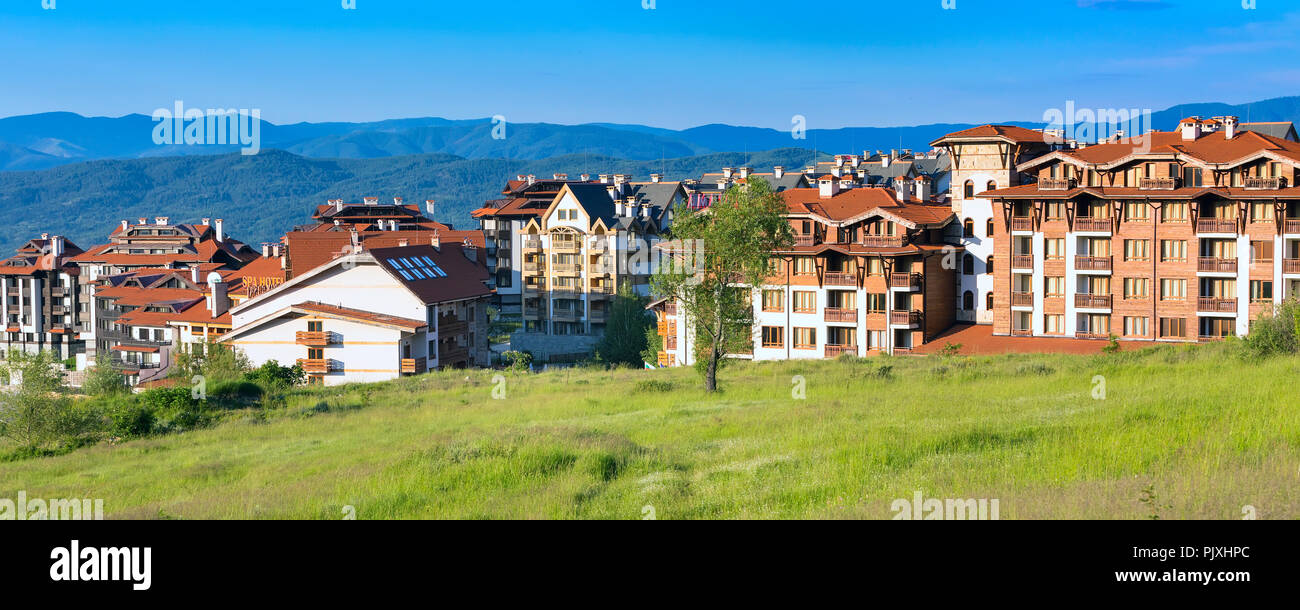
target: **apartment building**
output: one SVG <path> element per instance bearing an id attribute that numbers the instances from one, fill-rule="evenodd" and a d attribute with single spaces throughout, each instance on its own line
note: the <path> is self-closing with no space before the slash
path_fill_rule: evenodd
<path id="1" fill-rule="evenodd" d="M 894 181 L 902 179 L 914 181 L 923 175 L 929 181 L 935 198 L 941 198 L 949 192 L 950 178 L 950 157 L 944 149 L 936 149 L 926 152 L 915 152 L 910 149 L 893 149 L 891 150 L 863 151 L 862 155 L 850 154 L 835 155 L 831 160 L 818 162 L 805 168 L 804 172 L 809 181 L 809 185 L 816 181 L 816 177 L 828 174 L 838 178 L 847 175 L 852 175 L 856 183 L 861 185 L 894 188 Z"/>
<path id="2" fill-rule="evenodd" d="M 723 167 L 720 172 L 703 174 L 698 180 L 686 180 L 683 185 L 687 192 L 687 203 L 693 210 L 706 208 L 720 200 L 727 189 L 734 185 L 742 185 L 752 178 L 761 178 L 767 181 L 774 191 L 779 191 L 796 188 L 808 188 L 811 184 L 808 177 L 798 172 L 787 172 L 784 166 L 775 166 L 772 172 L 755 172 L 753 167 Z M 651 174 L 652 181 L 657 182 L 661 180 L 660 174 Z"/>
<path id="3" fill-rule="evenodd" d="M 951 227 L 949 239 L 961 245 L 965 251 L 959 276 L 957 321 L 984 324 L 993 324 L 995 233 L 993 208 L 989 201 L 980 196 L 985 192 L 1021 184 L 1017 165 L 1049 152 L 1055 147 L 1044 132 L 1006 125 L 985 125 L 949 134 L 936 140 L 931 145 L 945 150 L 950 167 L 948 172 L 949 196 L 953 211 L 960 221 Z"/>
<path id="4" fill-rule="evenodd" d="M 78 337 L 79 303 L 77 297 L 81 287 L 80 271 L 67 260 L 83 252 L 80 248 L 63 237 L 44 234 L 18 248 L 15 255 L 0 262 L 0 313 L 5 323 L 0 359 L 6 359 L 10 353 L 22 352 L 31 354 L 46 351 L 52 352 L 60 359 L 74 358 L 83 349 Z"/>
<path id="5" fill-rule="evenodd" d="M 1060 336 L 1103 339 L 1113 335 L 1133 341 L 1192 341 L 1247 334 L 1252 320 L 1300 292 L 1300 144 L 1288 138 L 1241 130 L 1236 116 L 1206 118 L 1188 117 L 1172 132 L 1153 131 L 1138 138 L 1057 150 L 1016 164 L 1014 170 L 1022 182 L 977 193 L 991 204 L 997 265 L 993 267 L 994 333 L 999 335 Z"/>
<path id="6" fill-rule="evenodd" d="M 819 176 L 816 188 L 796 188 L 782 191 L 795 238 L 792 249 L 775 253 L 770 281 L 753 291 L 754 322 L 752 350 L 737 357 L 759 360 L 830 358 L 845 354 L 907 353 L 952 326 L 955 318 L 955 264 L 961 250 L 944 242 L 944 231 L 957 218 L 948 205 L 934 202 L 928 177 L 894 180 L 892 188 L 861 185 L 853 173 Z M 663 366 L 690 365 L 694 360 L 690 322 L 672 301 L 662 300 L 652 303 L 663 344 L 658 363 Z"/>
<path id="7" fill-rule="evenodd" d="M 454 244 L 429 244 L 387 248 L 355 248 L 353 252 L 333 259 L 231 308 L 234 328 L 220 340 L 243 351 L 256 366 L 273 359 L 283 364 L 301 363 L 312 384 L 334 385 L 388 380 L 433 370 L 490 365 L 486 310 L 491 297 L 487 272 L 475 248 Z"/>

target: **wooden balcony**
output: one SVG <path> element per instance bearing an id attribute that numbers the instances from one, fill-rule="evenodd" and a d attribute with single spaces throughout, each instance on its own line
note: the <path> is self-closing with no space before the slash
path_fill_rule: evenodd
<path id="1" fill-rule="evenodd" d="M 1138 186 L 1140 190 L 1175 190 L 1177 187 L 1177 178 L 1140 178 Z"/>
<path id="2" fill-rule="evenodd" d="M 1081 218 L 1075 218 L 1074 227 L 1075 232 L 1109 232 L 1113 231 L 1113 220 L 1110 218 Z"/>
<path id="3" fill-rule="evenodd" d="M 922 279 L 922 275 L 918 273 L 892 273 L 890 276 L 890 287 L 896 289 L 902 289 L 910 291 L 916 291 L 921 289 Z"/>
<path id="4" fill-rule="evenodd" d="M 1076 180 L 1072 178 L 1042 178 L 1037 182 L 1039 190 L 1067 190 L 1075 188 Z"/>
<path id="5" fill-rule="evenodd" d="M 832 358 L 845 354 L 851 354 L 856 355 L 858 351 L 857 345 L 825 345 L 825 357 Z"/>
<path id="6" fill-rule="evenodd" d="M 559 263 L 551 265 L 551 273 L 555 275 L 572 276 L 580 275 L 582 271 L 582 265 L 578 264 L 560 264 Z"/>
<path id="7" fill-rule="evenodd" d="M 1076 338 L 1080 339 L 1099 340 L 1107 340 L 1111 337 L 1109 332 L 1104 332 L 1088 330 L 1081 330 L 1076 332 Z"/>
<path id="8" fill-rule="evenodd" d="M 1236 219 L 1206 218 L 1197 219 L 1196 228 L 1197 233 L 1212 233 L 1237 234 L 1238 230 L 1238 224 Z"/>
<path id="9" fill-rule="evenodd" d="M 1034 292 L 1012 292 L 1011 305 L 1014 307 L 1032 307 L 1034 304 Z"/>
<path id="10" fill-rule="evenodd" d="M 1034 230 L 1034 223 L 1032 218 L 1028 217 L 1012 217 L 1010 220 L 1010 231 L 1031 232 Z"/>
<path id="11" fill-rule="evenodd" d="M 827 271 L 824 275 L 823 281 L 825 285 L 832 286 L 857 286 L 857 278 L 856 273 L 838 272 Z"/>
<path id="12" fill-rule="evenodd" d="M 551 316 L 553 320 L 560 321 L 576 321 L 579 317 L 575 309 L 561 309 L 557 308 L 552 311 Z"/>
<path id="13" fill-rule="evenodd" d="M 1197 311 L 1209 313 L 1233 313 L 1237 312 L 1237 299 L 1230 298 L 1202 297 L 1197 299 Z"/>
<path id="14" fill-rule="evenodd" d="M 1300 274 L 1300 259 L 1285 259 L 1282 261 L 1283 267 L 1283 273 L 1288 274 Z"/>
<path id="15" fill-rule="evenodd" d="M 603 323 L 607 320 L 608 312 L 602 309 L 593 309 L 588 312 L 588 321 L 595 323 Z"/>
<path id="16" fill-rule="evenodd" d="M 1300 219 L 1284 219 L 1284 232 L 1288 234 L 1300 234 Z"/>
<path id="17" fill-rule="evenodd" d="M 673 366 L 675 356 L 664 351 L 660 351 L 657 355 L 658 365 L 662 367 L 666 367 Z"/>
<path id="18" fill-rule="evenodd" d="M 890 324 L 896 326 L 918 326 L 920 323 L 921 313 L 918 311 L 894 311 L 890 313 Z"/>
<path id="19" fill-rule="evenodd" d="M 326 374 L 342 370 L 333 361 L 326 359 L 299 359 L 297 362 L 306 374 Z"/>
<path id="20" fill-rule="evenodd" d="M 1112 265 L 1113 257 L 1107 256 L 1102 257 L 1096 256 L 1075 256 L 1075 269 L 1078 271 L 1108 271 L 1112 269 Z"/>
<path id="21" fill-rule="evenodd" d="M 811 246 L 815 245 L 815 235 L 794 235 L 794 246 Z"/>
<path id="22" fill-rule="evenodd" d="M 523 264 L 522 270 L 526 273 L 540 273 L 545 271 L 546 267 L 545 262 L 531 261 L 533 262 L 525 261 Z"/>
<path id="23" fill-rule="evenodd" d="M 1110 309 L 1112 306 L 1112 295 L 1083 294 L 1075 294 L 1075 308 L 1098 309 Z"/>
<path id="24" fill-rule="evenodd" d="M 50 294 L 52 297 L 59 298 L 64 297 L 68 295 L 68 288 L 60 286 L 55 286 L 50 289 Z"/>
<path id="25" fill-rule="evenodd" d="M 442 336 L 449 336 L 468 332 L 468 322 L 466 321 L 448 317 L 438 319 L 437 333 Z"/>
<path id="26" fill-rule="evenodd" d="M 524 238 L 522 241 L 522 248 L 525 250 L 542 250 L 542 240 L 539 238 Z"/>
<path id="27" fill-rule="evenodd" d="M 1285 187 L 1285 180 L 1280 177 L 1269 177 L 1249 176 L 1244 179 L 1244 188 L 1251 190 L 1276 190 Z"/>
<path id="28" fill-rule="evenodd" d="M 296 334 L 296 344 L 312 347 L 325 347 L 334 344 L 332 338 L 332 334 L 326 331 L 298 331 Z"/>
<path id="29" fill-rule="evenodd" d="M 670 301 L 664 304 L 664 311 L 666 315 L 676 315 L 678 312 L 678 305 L 676 301 Z"/>
<path id="30" fill-rule="evenodd" d="M 1013 255 L 1011 258 L 1011 268 L 1016 269 L 1033 269 L 1034 266 L 1033 255 Z"/>
<path id="31" fill-rule="evenodd" d="M 1025 337 L 1032 336 L 1032 329 L 1017 329 L 1013 328 L 1011 332 L 1011 336 L 1018 336 Z"/>
<path id="32" fill-rule="evenodd" d="M 1234 259 L 1211 257 L 1198 257 L 1198 272 L 1211 273 L 1236 273 L 1238 269 L 1238 261 Z"/>
<path id="33" fill-rule="evenodd" d="M 665 337 L 663 341 L 664 349 L 670 351 L 675 351 L 678 346 L 678 338 L 675 336 L 669 336 Z"/>
<path id="34" fill-rule="evenodd" d="M 828 307 L 824 309 L 824 321 L 832 323 L 856 323 L 858 318 L 856 309 L 838 308 Z"/>
<path id="35" fill-rule="evenodd" d="M 861 245 L 873 248 L 895 248 L 905 246 L 907 241 L 906 237 L 902 236 L 868 235 L 864 235 L 861 239 Z"/>
<path id="36" fill-rule="evenodd" d="M 426 372 L 427 368 L 427 362 L 426 358 L 410 358 L 401 360 L 401 372 L 404 374 L 414 374 Z"/>
<path id="37" fill-rule="evenodd" d="M 578 252 L 581 248 L 581 242 L 577 240 L 553 240 L 551 248 L 553 251 L 560 252 Z"/>

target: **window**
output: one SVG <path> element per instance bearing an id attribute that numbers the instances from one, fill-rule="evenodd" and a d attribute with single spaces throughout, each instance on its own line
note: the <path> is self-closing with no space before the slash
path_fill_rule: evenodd
<path id="1" fill-rule="evenodd" d="M 779 290 L 764 290 L 762 293 L 762 310 L 766 312 L 780 312 L 784 310 L 783 301 L 784 293 Z"/>
<path id="2" fill-rule="evenodd" d="M 816 349 L 816 328 L 796 327 L 793 331 L 795 349 Z"/>
<path id="3" fill-rule="evenodd" d="M 969 180 L 964 183 L 964 198 L 969 199 L 974 197 L 974 183 Z"/>
<path id="4" fill-rule="evenodd" d="M 308 360 L 320 360 L 324 358 L 324 350 L 321 348 L 308 348 Z"/>
<path id="5" fill-rule="evenodd" d="M 1273 260 L 1273 250 L 1274 242 L 1270 240 L 1251 241 L 1251 252 L 1252 262 L 1265 263 L 1271 263 Z"/>
<path id="6" fill-rule="evenodd" d="M 1171 279 L 1167 278 L 1161 280 L 1160 300 L 1165 301 L 1184 300 L 1186 296 L 1186 279 Z"/>
<path id="7" fill-rule="evenodd" d="M 885 272 L 884 261 L 878 258 L 869 258 L 866 262 L 866 274 L 869 276 L 883 276 Z"/>
<path id="8" fill-rule="evenodd" d="M 1252 280 L 1250 283 L 1250 298 L 1253 303 L 1260 303 L 1271 302 L 1273 299 L 1273 285 L 1272 281 L 1260 280 Z"/>
<path id="9" fill-rule="evenodd" d="M 1184 187 L 1199 187 L 1203 186 L 1203 171 L 1199 168 L 1185 167 L 1183 173 Z"/>
<path id="10" fill-rule="evenodd" d="M 986 295 L 986 310 L 994 310 L 994 293 L 990 291 Z"/>
<path id="11" fill-rule="evenodd" d="M 1045 296 L 1050 297 L 1065 297 L 1065 278 L 1062 276 L 1049 276 L 1045 278 Z"/>
<path id="12" fill-rule="evenodd" d="M 1125 204 L 1124 215 L 1124 220 L 1133 222 L 1145 222 L 1149 221 L 1150 208 L 1143 202 L 1129 202 Z"/>
<path id="13" fill-rule="evenodd" d="M 761 328 L 762 336 L 762 346 L 766 348 L 780 348 L 784 347 L 784 328 L 776 326 L 765 326 Z"/>
<path id="14" fill-rule="evenodd" d="M 1032 315 L 1030 312 L 1017 311 L 1012 314 L 1012 327 L 1013 331 L 1026 332 L 1031 331 Z"/>
<path id="15" fill-rule="evenodd" d="M 1124 261 L 1150 261 L 1149 245 L 1149 241 L 1144 239 L 1137 240 L 1126 239 L 1124 242 Z"/>
<path id="16" fill-rule="evenodd" d="M 308 332 L 319 332 L 323 331 L 323 321 L 309 321 L 307 324 L 307 328 Z"/>
<path id="17" fill-rule="evenodd" d="M 793 307 L 792 308 L 795 313 L 816 313 L 816 293 L 812 291 L 794 291 L 792 294 Z"/>
<path id="18" fill-rule="evenodd" d="M 1044 240 L 1045 248 L 1045 260 L 1064 260 L 1065 254 L 1065 238 L 1050 238 Z"/>
<path id="19" fill-rule="evenodd" d="M 1182 262 L 1186 261 L 1186 248 L 1187 242 L 1184 240 L 1161 240 L 1161 262 Z"/>
<path id="20" fill-rule="evenodd" d="M 1162 207 L 1161 221 L 1168 223 L 1178 223 L 1187 222 L 1188 218 L 1188 204 L 1183 201 L 1178 203 L 1165 203 Z"/>
<path id="21" fill-rule="evenodd" d="M 781 265 L 783 261 L 777 258 L 769 258 L 767 261 L 767 272 L 772 275 L 776 275 L 781 273 Z"/>
<path id="22" fill-rule="evenodd" d="M 975 236 L 974 233 L 974 223 L 972 219 L 968 218 L 963 221 L 963 236 L 967 238 L 971 238 Z"/>
<path id="23" fill-rule="evenodd" d="M 1149 284 L 1150 280 L 1146 278 L 1124 278 L 1124 292 L 1123 296 L 1125 300 L 1146 299 L 1149 297 Z"/>
<path id="24" fill-rule="evenodd" d="M 1044 324 L 1044 331 L 1048 334 L 1064 334 L 1064 314 L 1046 314 L 1043 316 Z"/>
<path id="25" fill-rule="evenodd" d="M 797 257 L 795 260 L 795 275 L 812 275 L 816 273 L 815 259 L 811 257 Z"/>
<path id="26" fill-rule="evenodd" d="M 884 313 L 886 306 L 886 302 L 887 295 L 882 293 L 868 293 L 866 296 L 867 311 L 870 313 Z"/>
<path id="27" fill-rule="evenodd" d="M 1046 220 L 1060 220 L 1064 218 L 1064 213 L 1065 205 L 1061 202 L 1047 202 L 1045 209 L 1045 216 Z"/>
<path id="28" fill-rule="evenodd" d="M 986 237 L 992 238 L 994 234 L 994 222 L 991 218 L 986 221 L 986 229 L 985 233 Z"/>
<path id="29" fill-rule="evenodd" d="M 1148 317 L 1126 316 L 1123 319 L 1124 326 L 1123 331 L 1125 336 L 1140 337 L 1144 337 L 1148 335 Z"/>
<path id="30" fill-rule="evenodd" d="M 1183 318 L 1160 318 L 1160 338 L 1186 338 L 1186 320 Z"/>
<path id="31" fill-rule="evenodd" d="M 1255 202 L 1251 204 L 1251 222 L 1256 223 L 1273 222 L 1273 211 L 1272 204 L 1268 202 Z"/>
<path id="32" fill-rule="evenodd" d="M 996 182 L 994 181 L 989 181 L 986 185 L 986 190 L 996 190 L 997 186 Z"/>
<path id="33" fill-rule="evenodd" d="M 965 275 L 974 275 L 974 257 L 968 253 L 963 256 L 962 269 L 962 273 Z"/>
<path id="34" fill-rule="evenodd" d="M 962 309 L 969 311 L 975 309 L 974 299 L 974 295 L 972 291 L 964 291 L 962 299 Z"/>
<path id="35" fill-rule="evenodd" d="M 991 254 L 986 261 L 986 274 L 994 274 L 994 258 Z"/>

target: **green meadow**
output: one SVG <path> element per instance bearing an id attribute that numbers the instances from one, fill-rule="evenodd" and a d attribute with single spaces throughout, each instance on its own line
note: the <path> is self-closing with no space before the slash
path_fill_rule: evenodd
<path id="1" fill-rule="evenodd" d="M 889 357 L 827 361 L 733 364 L 720 373 L 721 393 L 709 395 L 694 370 L 572 369 L 533 374 L 480 371 L 443 372 L 378 385 L 293 390 L 271 407 L 228 411 L 212 428 L 118 443 L 105 442 L 63 455 L 0 463 L 0 497 L 103 498 L 107 518 L 400 519 L 518 518 L 523 519 L 890 519 L 892 501 L 902 498 L 998 499 L 1001 519 L 1242 519 L 1300 518 L 1300 357 L 1243 360 L 1227 345 L 1161 347 L 1095 356 L 1048 355 Z"/>

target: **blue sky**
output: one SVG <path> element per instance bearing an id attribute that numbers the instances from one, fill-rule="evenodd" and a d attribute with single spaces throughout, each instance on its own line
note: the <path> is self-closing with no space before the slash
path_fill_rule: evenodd
<path id="1" fill-rule="evenodd" d="M 373 120 L 425 116 L 476 118 L 503 115 L 513 122 L 616 122 L 680 128 L 716 122 L 788 129 L 793 115 L 804 115 L 809 128 L 1032 120 L 1072 99 L 1080 108 L 1162 108 L 1185 102 L 1222 101 L 1231 104 L 1300 93 L 1300 69 L 1292 68 L 1300 39 L 1300 1 L 1270 0 L 860 0 L 842 5 L 751 0 L 534 0 L 530 1 L 356 0 L 355 10 L 345 10 L 339 0 L 54 0 L 54 10 L 42 9 L 42 0 L 0 0 L 0 117 L 59 110 L 98 116 L 151 112 L 180 98 L 187 106 L 261 108 L 263 118 L 276 123 Z"/>

